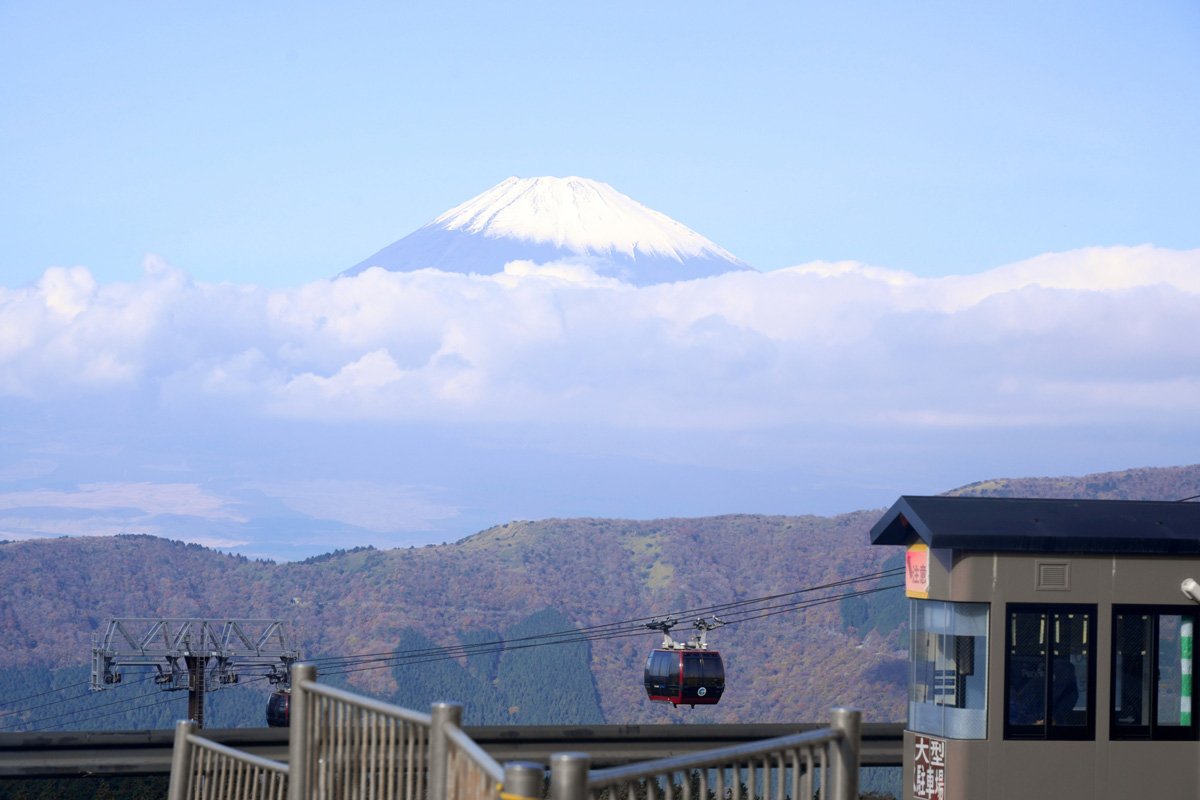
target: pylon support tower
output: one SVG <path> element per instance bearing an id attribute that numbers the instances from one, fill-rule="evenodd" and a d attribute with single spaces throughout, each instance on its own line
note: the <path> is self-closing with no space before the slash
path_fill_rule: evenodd
<path id="1" fill-rule="evenodd" d="M 92 650 L 91 691 L 105 690 L 123 682 L 123 667 L 151 667 L 156 670 L 155 681 L 164 691 L 189 691 L 189 717 L 203 728 L 206 693 L 239 683 L 239 670 L 252 666 L 268 666 L 267 676 L 271 684 L 290 683 L 290 666 L 301 658 L 287 621 L 275 619 L 203 619 L 113 618 L 108 621 L 103 635 L 95 637 Z"/>

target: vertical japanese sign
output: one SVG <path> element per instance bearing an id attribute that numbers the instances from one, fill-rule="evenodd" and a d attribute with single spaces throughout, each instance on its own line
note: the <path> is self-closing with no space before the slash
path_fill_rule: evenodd
<path id="1" fill-rule="evenodd" d="M 929 547 L 921 542 L 909 546 L 906 555 L 906 597 L 928 599 L 929 581 Z"/>
<path id="2" fill-rule="evenodd" d="M 914 748 L 913 795 L 914 800 L 945 800 L 946 741 L 931 737 L 916 735 Z"/>

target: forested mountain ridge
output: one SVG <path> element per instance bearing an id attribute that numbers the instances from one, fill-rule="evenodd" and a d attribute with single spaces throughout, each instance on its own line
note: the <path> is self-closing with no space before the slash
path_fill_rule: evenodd
<path id="1" fill-rule="evenodd" d="M 878 511 L 827 518 L 738 515 L 712 518 L 641 521 L 582 519 L 508 523 L 450 545 L 386 551 L 366 550 L 305 563 L 275 564 L 253 561 L 150 537 L 41 540 L 0 545 L 0 579 L 7 588 L 0 603 L 0 619 L 13 646 L 0 653 L 0 666 L 60 667 L 87 663 L 93 634 L 108 616 L 281 616 L 295 621 L 308 656 L 389 651 L 412 629 L 442 645 L 457 645 L 462 634 L 480 631 L 504 632 L 548 607 L 583 627 L 797 589 L 876 569 L 889 553 L 868 547 L 865 534 Z M 702 712 L 709 718 L 727 721 L 761 719 L 764 699 L 771 703 L 771 719 L 820 718 L 834 702 L 849 702 L 848 689 L 858 687 L 879 697 L 895 697 L 895 687 L 870 680 L 869 669 L 879 659 L 896 658 L 892 645 L 866 659 L 841 629 L 836 603 L 809 612 L 783 615 L 719 630 L 712 638 L 725 654 L 731 685 L 719 707 Z M 686 713 L 645 702 L 640 683 L 644 656 L 658 641 L 657 633 L 590 644 L 591 669 L 604 719 L 611 722 L 671 721 Z M 390 669 L 355 674 L 359 687 L 390 698 L 400 688 Z M 875 712 L 895 716 L 899 706 L 893 701 Z M 861 687 L 852 679 L 857 672 L 868 672 Z M 827 679 L 835 664 L 838 680 Z"/>
<path id="2" fill-rule="evenodd" d="M 5 669 L 79 667 L 89 660 L 92 635 L 109 616 L 281 617 L 295 621 L 306 656 L 388 651 L 417 640 L 447 646 L 512 636 L 552 608 L 565 625 L 586 626 L 791 591 L 877 571 L 898 549 L 870 547 L 867 533 L 881 509 L 828 517 L 739 515 L 664 520 L 556 519 L 498 525 L 450 545 L 337 553 L 297 563 L 273 564 L 146 536 L 41 540 L 0 544 L 0 662 Z M 874 722 L 903 718 L 904 652 L 903 596 L 895 590 L 864 604 L 833 603 L 803 612 L 786 613 L 719 629 L 710 636 L 725 657 L 730 686 L 719 706 L 689 712 L 646 702 L 640 685 L 644 657 L 659 639 L 655 634 L 592 643 L 555 669 L 585 672 L 590 661 L 590 678 L 566 686 L 558 677 L 545 690 L 566 695 L 538 711 L 491 688 L 549 664 L 550 659 L 504 657 L 492 663 L 455 661 L 357 673 L 350 678 L 361 690 L 419 705 L 414 685 L 441 692 L 453 685 L 493 706 L 486 722 L 534 723 L 529 714 L 566 713 L 572 708 L 592 720 L 596 703 L 606 722 L 820 720 L 838 703 L 862 706 Z M 1081 497 L 1118 493 L 1149 499 L 1176 499 L 1200 493 L 1200 466 L 1138 470 L 1074 478 L 995 481 L 966 486 L 954 493 Z M 518 652 L 547 653 L 550 647 Z"/>
<path id="3" fill-rule="evenodd" d="M 1176 501 L 1200 496 L 1200 465 L 1156 468 L 1142 468 L 1072 477 L 996 479 L 972 483 L 947 493 L 951 495 L 1006 497 Z"/>

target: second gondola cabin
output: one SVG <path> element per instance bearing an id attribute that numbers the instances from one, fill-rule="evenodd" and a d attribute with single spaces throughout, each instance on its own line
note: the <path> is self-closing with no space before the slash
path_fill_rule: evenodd
<path id="1" fill-rule="evenodd" d="M 290 689 L 284 689 L 275 692 L 269 697 L 266 712 L 266 716 L 268 727 L 275 728 L 283 728 L 290 727 Z"/>

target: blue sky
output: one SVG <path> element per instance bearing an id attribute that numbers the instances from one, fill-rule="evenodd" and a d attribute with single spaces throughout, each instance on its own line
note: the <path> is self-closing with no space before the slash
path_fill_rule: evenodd
<path id="1" fill-rule="evenodd" d="M 144 252 L 159 254 L 200 280 L 287 286 L 333 274 L 508 176 L 577 175 L 598 179 L 688 225 L 762 270 L 816 260 L 852 259 L 927 276 L 976 272 L 1045 252 L 1114 244 L 1197 247 L 1200 116 L 1200 11 L 1194 3 L 822 4 L 414 4 L 210 3 L 203 6 L 9 2 L 0 5 L 0 78 L 4 91 L 0 280 L 9 287 L 34 281 L 49 266 L 85 265 L 100 281 L 137 278 Z"/>
<path id="2" fill-rule="evenodd" d="M 822 514 L 888 506 L 901 493 L 934 493 L 977 480 L 1195 463 L 1200 424 L 1200 10 L 1194 3 L 822 4 L 314 4 L 0 3 L 0 539 L 144 532 L 282 559 L 366 543 L 386 547 L 453 540 L 496 523 L 556 516 L 691 516 L 734 512 Z M 603 181 L 766 271 L 643 287 L 600 277 L 577 265 L 531 265 L 490 276 L 372 271 L 332 282 L 329 278 L 509 176 L 574 175 Z"/>

